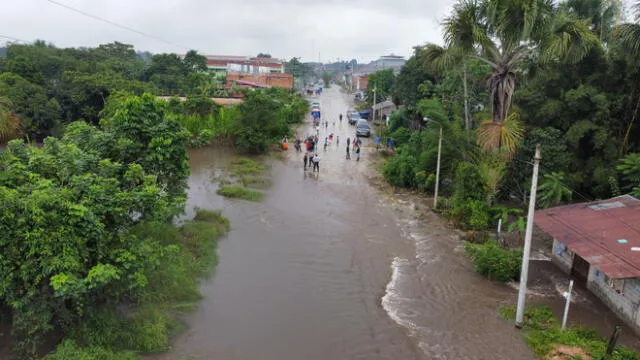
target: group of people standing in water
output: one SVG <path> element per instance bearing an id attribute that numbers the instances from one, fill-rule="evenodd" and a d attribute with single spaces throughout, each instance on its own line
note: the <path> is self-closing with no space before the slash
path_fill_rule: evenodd
<path id="1" fill-rule="evenodd" d="M 297 152 L 303 152 L 302 147 L 304 143 L 305 149 L 303 159 L 303 168 L 306 172 L 307 167 L 312 167 L 312 171 L 319 171 L 319 165 L 320 159 L 317 152 L 319 138 L 319 134 L 315 134 L 306 137 L 304 141 L 296 136 L 294 143 L 295 148 Z M 349 137 L 346 141 L 346 159 L 351 161 L 351 152 L 355 153 L 356 161 L 360 161 L 361 146 L 362 140 L 356 135 L 352 141 Z M 337 146 L 340 146 L 340 138 L 332 133 L 324 137 L 324 151 L 326 151 L 328 146 L 335 140 Z"/>

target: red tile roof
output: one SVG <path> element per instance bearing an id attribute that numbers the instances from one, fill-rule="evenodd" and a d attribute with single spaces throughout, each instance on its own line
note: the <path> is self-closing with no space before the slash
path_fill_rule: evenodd
<path id="1" fill-rule="evenodd" d="M 546 232 L 591 264 L 596 266 L 609 277 L 615 279 L 640 277 L 640 200 L 630 196 L 626 195 L 607 200 L 563 206 L 536 211 L 535 216 L 535 223 Z"/>

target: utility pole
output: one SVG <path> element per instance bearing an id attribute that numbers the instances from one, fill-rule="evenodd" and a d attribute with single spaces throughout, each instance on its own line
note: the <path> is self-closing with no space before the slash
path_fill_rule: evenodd
<path id="1" fill-rule="evenodd" d="M 469 115 L 468 102 L 468 95 L 467 80 L 467 76 L 466 63 L 463 63 L 464 68 L 463 69 L 463 78 L 464 100 L 464 107 L 465 123 L 465 127 L 468 132 L 471 128 L 471 123 Z"/>
<path id="2" fill-rule="evenodd" d="M 540 148 L 540 144 L 537 144 L 536 147 L 532 180 L 531 189 L 528 212 L 522 263 L 520 279 L 515 326 L 520 329 L 522 325 L 524 313 L 525 302 L 527 283 L 529 259 L 530 255 L 532 234 L 533 228 L 535 207 L 537 187 L 539 164 L 541 159 Z"/>
<path id="3" fill-rule="evenodd" d="M 441 154 L 442 136 L 443 130 L 441 124 L 439 134 L 438 150 L 437 161 L 436 179 L 434 195 L 434 204 L 433 206 L 434 210 L 437 209 L 437 204 L 439 185 L 440 166 Z"/>
<path id="4" fill-rule="evenodd" d="M 373 121 L 375 124 L 375 108 L 374 108 L 376 104 L 376 98 L 377 86 L 374 86 L 373 92 L 374 94 L 372 110 L 373 110 Z"/>
<path id="5" fill-rule="evenodd" d="M 569 308 L 571 301 L 572 290 L 574 281 L 570 280 L 568 291 L 564 294 L 566 298 L 566 302 L 563 317 L 561 330 L 565 330 L 568 316 Z"/>

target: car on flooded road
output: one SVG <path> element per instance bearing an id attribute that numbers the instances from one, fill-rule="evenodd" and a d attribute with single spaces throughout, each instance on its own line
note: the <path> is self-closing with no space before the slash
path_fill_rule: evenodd
<path id="1" fill-rule="evenodd" d="M 366 121 L 361 121 L 357 124 L 356 129 L 356 135 L 359 136 L 366 137 L 370 137 L 371 133 L 371 129 L 369 125 Z"/>
<path id="2" fill-rule="evenodd" d="M 356 111 L 350 111 L 347 113 L 348 123 L 351 125 L 355 125 L 360 118 L 360 116 L 358 112 Z"/>

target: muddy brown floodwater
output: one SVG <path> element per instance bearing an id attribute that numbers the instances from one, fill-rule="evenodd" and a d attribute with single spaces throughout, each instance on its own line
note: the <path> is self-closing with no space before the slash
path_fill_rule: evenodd
<path id="1" fill-rule="evenodd" d="M 290 149 L 284 161 L 273 161 L 272 185 L 261 203 L 223 199 L 215 194 L 216 186 L 211 180 L 212 173 L 229 160 L 230 155 L 222 150 L 210 148 L 191 151 L 189 213 L 196 206 L 209 209 L 222 209 L 232 224 L 232 231 L 219 245 L 219 262 L 214 276 L 202 284 L 204 297 L 198 309 L 187 317 L 189 329 L 174 342 L 172 351 L 152 358 L 168 360 L 187 358 L 206 360 L 475 359 L 533 359 L 517 330 L 499 317 L 497 310 L 501 304 L 514 304 L 514 289 L 492 284 L 473 272 L 456 236 L 434 215 L 418 210 L 409 198 L 379 194 L 367 181 L 368 154 L 373 151 L 372 140 L 364 140 L 361 162 L 346 160 L 344 148 L 347 137 L 353 138 L 355 129 L 344 120 L 340 123 L 337 116 L 348 111 L 349 98 L 333 87 L 318 97 L 322 105 L 323 118 L 329 121 L 328 130 L 321 130 L 321 139 L 330 131 L 340 136 L 340 146 L 332 143 L 325 152 L 320 148 L 320 173 L 303 172 L 301 155 Z M 310 125 L 306 124 L 299 133 L 311 132 Z"/>

